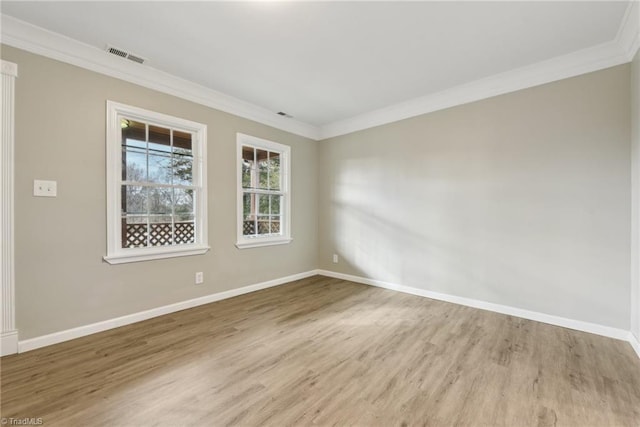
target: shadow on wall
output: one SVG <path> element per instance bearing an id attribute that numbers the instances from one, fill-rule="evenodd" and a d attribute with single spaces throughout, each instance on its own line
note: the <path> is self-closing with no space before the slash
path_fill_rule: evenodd
<path id="1" fill-rule="evenodd" d="M 337 271 L 391 283 L 557 315 L 570 316 L 579 311 L 589 310 L 611 312 L 606 301 L 588 292 L 589 283 L 607 283 L 607 277 L 598 278 L 585 263 L 585 259 L 593 258 L 595 263 L 602 248 L 584 246 L 581 253 L 576 254 L 572 247 L 583 242 L 573 241 L 573 231 L 561 234 L 553 227 L 545 231 L 544 217 L 538 225 L 529 216 L 526 202 L 501 200 L 502 194 L 491 194 L 492 188 L 477 189 L 477 184 L 469 180 L 450 182 L 401 181 L 402 185 L 386 183 L 369 171 L 381 170 L 378 159 L 350 159 L 337 174 L 331 204 L 330 244 L 342 255 Z M 564 286 L 567 282 L 578 286 Z"/>

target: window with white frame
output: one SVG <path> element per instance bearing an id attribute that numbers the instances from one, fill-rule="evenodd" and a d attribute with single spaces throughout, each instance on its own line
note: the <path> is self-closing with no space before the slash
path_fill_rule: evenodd
<path id="1" fill-rule="evenodd" d="M 238 170 L 237 174 L 238 202 L 237 247 L 242 248 L 263 246 L 288 243 L 291 241 L 290 230 L 290 147 L 278 143 L 239 133 L 237 137 L 237 160 Z"/>
<path id="2" fill-rule="evenodd" d="M 209 249 L 207 241 L 206 182 L 206 125 L 114 102 L 107 100 L 107 217 L 108 239 L 106 261 L 115 264 L 205 253 Z"/>

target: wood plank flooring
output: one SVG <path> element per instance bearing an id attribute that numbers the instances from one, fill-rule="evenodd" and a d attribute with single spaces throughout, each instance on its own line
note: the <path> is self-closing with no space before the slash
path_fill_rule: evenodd
<path id="1" fill-rule="evenodd" d="M 1 358 L 1 417 L 42 418 L 45 425 L 74 426 L 294 426 L 337 425 L 388 426 L 640 426 L 640 362 L 628 343 L 526 320 L 325 277 L 315 277 L 161 317 L 38 350 Z"/>

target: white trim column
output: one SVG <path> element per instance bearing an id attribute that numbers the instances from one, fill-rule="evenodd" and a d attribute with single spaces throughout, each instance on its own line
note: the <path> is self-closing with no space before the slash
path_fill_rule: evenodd
<path id="1" fill-rule="evenodd" d="M 631 228 L 631 329 L 629 340 L 640 358 L 640 7 L 639 3 L 635 2 L 629 5 L 629 21 L 635 22 L 630 51 L 632 61 L 631 66 L 631 161 L 632 183 L 631 205 L 632 209 Z"/>
<path id="2" fill-rule="evenodd" d="M 1 260 L 0 267 L 2 298 L 0 318 L 1 335 L 0 348 L 0 356 L 17 353 L 18 349 L 18 335 L 15 325 L 15 286 L 14 263 L 14 108 L 15 102 L 14 93 L 17 74 L 17 64 L 2 60 L 1 65 L 2 93 L 1 113 L 2 119 L 0 161 L 0 254 Z"/>

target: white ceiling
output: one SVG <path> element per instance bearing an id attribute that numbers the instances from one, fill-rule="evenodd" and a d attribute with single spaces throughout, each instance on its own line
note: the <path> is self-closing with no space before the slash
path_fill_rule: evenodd
<path id="1" fill-rule="evenodd" d="M 109 43 L 147 58 L 146 65 L 276 112 L 285 111 L 298 120 L 314 126 L 323 126 L 416 98 L 439 92 L 474 81 L 615 40 L 629 2 L 243 2 L 21 2 L 2 1 L 0 12 L 102 49 Z"/>

